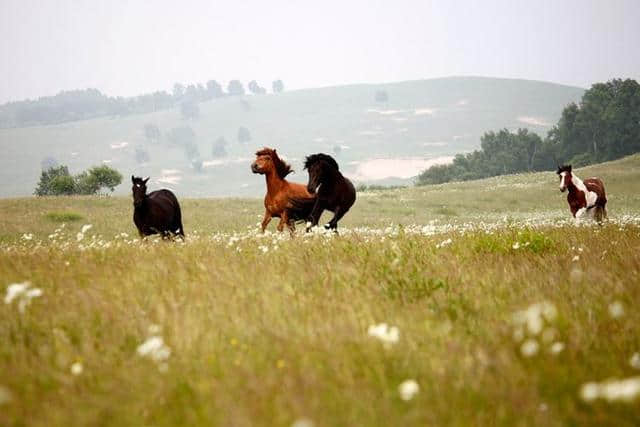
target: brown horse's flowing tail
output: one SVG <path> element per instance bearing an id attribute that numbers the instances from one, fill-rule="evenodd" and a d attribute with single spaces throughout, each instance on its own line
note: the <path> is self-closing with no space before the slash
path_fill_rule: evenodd
<path id="1" fill-rule="evenodd" d="M 316 202 L 316 197 L 306 198 L 293 198 L 291 197 L 287 200 L 289 201 L 288 206 L 286 209 L 290 219 L 296 222 L 309 220 L 314 206 Z"/>

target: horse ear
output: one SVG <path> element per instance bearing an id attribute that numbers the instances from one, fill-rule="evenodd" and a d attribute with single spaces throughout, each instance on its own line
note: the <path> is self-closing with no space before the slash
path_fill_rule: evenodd
<path id="1" fill-rule="evenodd" d="M 570 165 L 567 166 L 569 172 L 573 171 L 572 170 L 572 166 Z"/>
<path id="2" fill-rule="evenodd" d="M 132 183 L 135 183 L 134 177 L 135 176 L 131 175 L 131 179 Z"/>
<path id="3" fill-rule="evenodd" d="M 147 181 L 151 178 L 149 177 L 147 177 L 147 178 L 143 180 L 143 182 L 146 186 Z"/>

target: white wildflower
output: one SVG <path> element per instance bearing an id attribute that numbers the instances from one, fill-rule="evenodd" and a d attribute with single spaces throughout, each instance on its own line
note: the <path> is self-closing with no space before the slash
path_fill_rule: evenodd
<path id="1" fill-rule="evenodd" d="M 71 373 L 76 376 L 80 375 L 83 371 L 83 367 L 82 363 L 78 362 L 76 362 L 72 364 L 70 368 Z"/>
<path id="2" fill-rule="evenodd" d="M 91 224 L 84 224 L 81 229 L 81 233 L 85 233 L 93 227 Z"/>
<path id="3" fill-rule="evenodd" d="M 591 402 L 599 397 L 599 385 L 594 382 L 590 382 L 583 385 L 580 390 L 580 395 L 583 400 L 587 402 Z"/>
<path id="4" fill-rule="evenodd" d="M 33 234 L 31 233 L 26 233 L 22 235 L 22 239 L 25 240 L 32 240 L 33 238 Z"/>
<path id="5" fill-rule="evenodd" d="M 608 309 L 609 313 L 612 318 L 619 318 L 623 316 L 624 314 L 624 308 L 623 304 L 619 301 L 615 301 L 609 305 Z"/>
<path id="6" fill-rule="evenodd" d="M 580 256 L 579 255 L 575 255 L 572 259 L 572 262 L 576 262 L 580 260 Z"/>
<path id="7" fill-rule="evenodd" d="M 436 248 L 441 248 L 450 245 L 452 243 L 452 239 L 450 238 L 447 239 L 436 245 Z"/>
<path id="8" fill-rule="evenodd" d="M 314 427 L 314 425 L 313 421 L 307 418 L 300 418 L 296 420 L 291 424 L 291 427 Z"/>
<path id="9" fill-rule="evenodd" d="M 11 304 L 13 300 L 23 294 L 30 285 L 30 282 L 20 283 L 10 284 L 7 288 L 6 294 L 4 300 L 5 304 Z"/>
<path id="10" fill-rule="evenodd" d="M 399 341 L 399 332 L 398 328 L 394 326 L 390 327 L 385 323 L 381 323 L 377 325 L 373 325 L 369 326 L 368 331 L 368 335 L 376 338 L 383 342 L 385 347 L 389 347 Z"/>
<path id="11" fill-rule="evenodd" d="M 20 312 L 24 313 L 27 307 L 31 302 L 32 299 L 42 296 L 42 290 L 38 288 L 31 288 L 30 282 L 24 282 L 9 285 L 4 300 L 5 304 L 11 304 L 14 300 L 18 299 L 18 307 Z"/>
<path id="12" fill-rule="evenodd" d="M 79 242 L 83 240 L 84 236 L 84 234 L 80 232 L 78 232 L 76 236 L 76 240 Z"/>
<path id="13" fill-rule="evenodd" d="M 631 357 L 629 361 L 630 366 L 635 369 L 640 369 L 640 353 L 636 352 Z"/>
<path id="14" fill-rule="evenodd" d="M 546 301 L 539 303 L 533 304 L 526 309 L 514 313 L 513 322 L 517 325 L 525 325 L 529 333 L 536 335 L 540 333 L 544 326 L 544 321 L 552 322 L 555 318 L 557 314 L 557 311 L 554 305 Z"/>
<path id="15" fill-rule="evenodd" d="M 137 352 L 140 356 L 144 357 L 148 357 L 157 362 L 162 362 L 168 359 L 171 353 L 170 347 L 166 346 L 162 338 L 158 336 L 152 336 L 137 348 Z"/>
<path id="16" fill-rule="evenodd" d="M 516 250 L 520 248 L 520 244 L 519 242 L 515 242 L 512 246 L 513 249 Z"/>
<path id="17" fill-rule="evenodd" d="M 4 386 L 0 385 L 0 405 L 2 405 L 8 403 L 12 400 L 12 395 L 9 389 Z"/>
<path id="18" fill-rule="evenodd" d="M 524 342 L 523 343 L 520 348 L 521 354 L 526 357 L 530 357 L 534 356 L 538 353 L 539 347 L 539 346 L 538 342 L 534 339 L 529 339 Z"/>
<path id="19" fill-rule="evenodd" d="M 405 401 L 411 400 L 419 391 L 419 386 L 416 381 L 412 379 L 408 379 L 401 383 L 398 388 L 401 399 Z"/>
<path id="20" fill-rule="evenodd" d="M 563 351 L 565 347 L 564 343 L 560 342 L 556 342 L 552 344 L 549 350 L 552 353 L 550 354 L 556 355 Z"/>
<path id="21" fill-rule="evenodd" d="M 599 398 L 605 399 L 610 402 L 618 401 L 631 402 L 640 394 L 640 376 L 638 377 L 633 377 L 621 380 L 608 380 L 601 383 L 590 382 L 585 384 L 581 387 L 580 394 L 583 400 L 589 402 Z"/>

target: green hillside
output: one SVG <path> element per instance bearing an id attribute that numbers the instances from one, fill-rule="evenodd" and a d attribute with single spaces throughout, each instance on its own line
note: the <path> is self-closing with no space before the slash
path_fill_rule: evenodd
<path id="1" fill-rule="evenodd" d="M 322 151 L 331 153 L 339 146 L 337 157 L 347 175 L 359 182 L 367 182 L 383 179 L 390 182 L 394 176 L 403 178 L 405 182 L 427 165 L 428 160 L 439 159 L 476 148 L 483 133 L 492 129 L 525 127 L 544 134 L 557 120 L 564 106 L 581 98 L 584 89 L 534 81 L 467 77 L 448 78 L 373 85 L 357 85 L 293 91 L 276 94 L 225 98 L 200 103 L 200 118 L 185 120 L 178 109 L 118 118 L 102 118 L 57 125 L 7 129 L 0 129 L 0 143 L 3 153 L 0 163 L 0 197 L 31 195 L 39 176 L 41 160 L 49 155 L 76 172 L 104 161 L 127 176 L 132 173 L 152 176 L 152 185 L 172 188 L 181 196 L 193 197 L 226 195 L 253 196 L 262 193 L 264 180 L 250 174 L 248 166 L 256 147 L 273 146 L 294 163 L 298 172 L 292 179 L 301 181 L 307 178 L 300 170 L 300 161 L 305 154 Z M 192 126 L 204 168 L 200 171 L 194 170 L 183 149 L 169 145 L 166 135 L 172 128 Z M 156 124 L 164 137 L 157 143 L 147 142 L 143 128 L 146 123 Z M 228 141 L 226 158 L 214 159 L 212 155 L 213 142 L 222 136 Z M 237 142 L 237 132 L 242 125 L 250 130 L 252 140 L 246 143 Z M 142 164 L 136 163 L 136 149 L 147 151 L 150 160 Z M 381 103 L 373 99 L 379 89 L 387 92 L 389 101 Z M 128 184 L 116 190 L 121 194 L 128 192 Z"/>

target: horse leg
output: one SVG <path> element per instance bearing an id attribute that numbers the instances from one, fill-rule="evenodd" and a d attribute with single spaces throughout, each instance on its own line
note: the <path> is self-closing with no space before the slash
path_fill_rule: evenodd
<path id="1" fill-rule="evenodd" d="M 183 242 L 185 239 L 184 230 L 181 217 L 181 213 L 180 209 L 178 209 L 177 216 L 174 223 L 174 228 L 175 234 L 179 236 L 182 240 Z"/>
<path id="2" fill-rule="evenodd" d="M 284 229 L 285 225 L 289 228 L 291 236 L 293 236 L 295 231 L 295 226 L 292 225 L 293 220 L 289 219 L 288 213 L 286 209 L 281 213 L 280 218 L 280 220 L 278 224 L 277 229 L 281 233 Z"/>
<path id="3" fill-rule="evenodd" d="M 328 222 L 329 229 L 335 230 L 333 231 L 337 233 L 337 224 L 339 220 L 343 217 L 346 212 L 339 206 L 337 206 L 334 212 L 334 214 L 333 218 Z"/>
<path id="4" fill-rule="evenodd" d="M 587 212 L 587 209 L 585 208 L 581 208 L 576 211 L 575 216 L 576 223 L 580 222 Z"/>
<path id="5" fill-rule="evenodd" d="M 265 211 L 264 217 L 261 224 L 261 232 L 264 233 L 266 228 L 270 222 L 272 218 L 271 213 L 270 215 L 269 211 Z"/>
<path id="6" fill-rule="evenodd" d="M 291 219 L 288 218 L 288 215 L 283 213 L 284 217 L 285 215 L 287 219 L 286 222 L 286 224 L 290 232 L 291 237 L 294 237 L 295 233 L 295 221 Z"/>
<path id="7" fill-rule="evenodd" d="M 307 226 L 306 231 L 309 232 L 312 227 L 317 226 L 318 223 L 322 213 L 324 209 L 322 205 L 321 204 L 320 199 L 316 199 L 314 206 L 310 215 L 311 223 L 310 227 L 307 223 Z"/>

